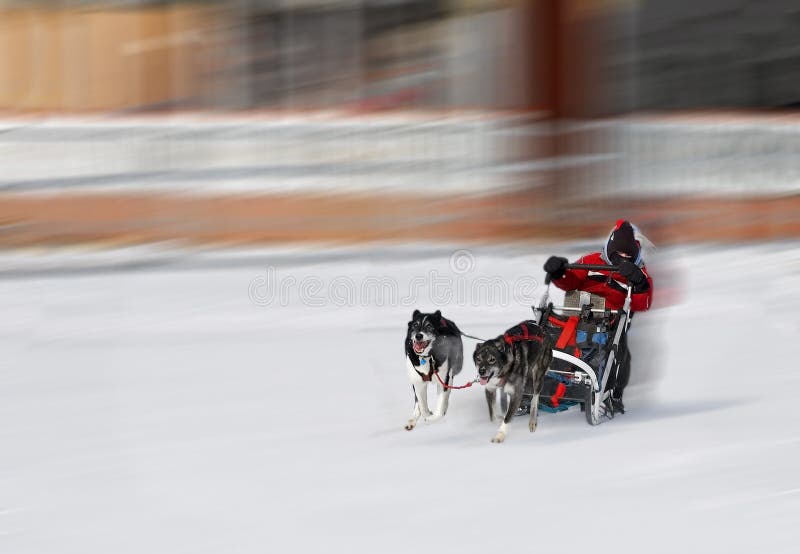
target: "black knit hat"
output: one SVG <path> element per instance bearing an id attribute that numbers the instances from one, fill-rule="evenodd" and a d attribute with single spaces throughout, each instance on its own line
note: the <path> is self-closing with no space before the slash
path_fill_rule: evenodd
<path id="1" fill-rule="evenodd" d="M 641 248 L 635 237 L 635 231 L 631 223 L 626 220 L 618 220 L 607 241 L 605 248 L 606 259 L 615 264 L 622 260 L 613 258 L 620 258 L 616 254 L 619 252 L 626 254 L 630 261 L 638 264 L 640 260 L 640 252 Z"/>

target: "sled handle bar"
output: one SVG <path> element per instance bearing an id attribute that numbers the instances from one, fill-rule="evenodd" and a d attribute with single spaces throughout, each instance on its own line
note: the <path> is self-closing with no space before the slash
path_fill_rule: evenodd
<path id="1" fill-rule="evenodd" d="M 553 306 L 554 309 L 562 311 L 569 311 L 582 312 L 584 308 L 577 307 L 557 306 Z M 601 309 L 593 308 L 589 310 L 593 313 L 604 313 L 608 312 L 610 314 L 618 314 L 621 310 L 617 310 Z"/>
<path id="2" fill-rule="evenodd" d="M 592 271 L 605 271 L 618 272 L 619 268 L 618 266 L 602 264 L 586 264 L 572 263 L 568 263 L 563 266 L 567 269 L 572 269 Z M 551 281 L 549 273 L 545 277 L 545 284 L 550 284 Z"/>
<path id="3" fill-rule="evenodd" d="M 615 272 L 619 271 L 619 266 L 602 264 L 589 264 L 569 263 L 565 265 L 565 269 L 572 269 L 601 271 L 605 270 Z"/>

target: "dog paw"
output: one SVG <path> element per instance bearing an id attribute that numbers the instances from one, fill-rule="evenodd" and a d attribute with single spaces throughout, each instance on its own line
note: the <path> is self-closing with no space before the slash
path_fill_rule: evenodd
<path id="1" fill-rule="evenodd" d="M 431 414 L 427 416 L 424 419 L 425 422 L 428 423 L 434 422 L 439 420 L 443 417 L 442 416 L 441 414 Z"/>
<path id="2" fill-rule="evenodd" d="M 406 429 L 404 430 L 410 431 L 414 429 L 416 425 L 416 421 L 412 419 L 407 422 L 404 428 Z"/>
<path id="3" fill-rule="evenodd" d="M 537 422 L 535 421 L 530 421 L 529 424 L 529 431 L 531 432 L 535 432 L 537 428 Z"/>
<path id="4" fill-rule="evenodd" d="M 506 436 L 504 433 L 500 432 L 495 435 L 491 440 L 492 443 L 500 443 L 504 442 Z"/>

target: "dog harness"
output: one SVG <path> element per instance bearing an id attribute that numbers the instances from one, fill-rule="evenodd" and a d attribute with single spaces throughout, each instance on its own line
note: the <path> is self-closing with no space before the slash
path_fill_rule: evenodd
<path id="1" fill-rule="evenodd" d="M 516 342 L 529 341 L 543 342 L 543 336 L 538 332 L 539 328 L 537 322 L 530 320 L 521 323 L 505 332 L 503 336 L 504 340 L 509 346 Z M 505 377 L 498 376 L 500 381 L 498 386 L 504 386 L 506 381 Z M 534 333 L 530 332 L 533 327 Z"/>
<path id="2" fill-rule="evenodd" d="M 415 370 L 420 376 L 424 382 L 431 382 L 433 373 L 437 372 L 431 362 L 432 358 L 426 358 L 419 356 L 418 357 L 420 361 L 420 366 L 430 365 L 430 371 L 426 374 L 421 372 L 415 368 Z"/>
<path id="3" fill-rule="evenodd" d="M 533 326 L 538 330 L 538 325 L 532 321 L 526 321 L 508 330 L 504 335 L 504 341 L 511 346 L 514 342 L 529 341 L 543 342 L 543 338 L 541 334 L 531 334 L 529 326 Z"/>
<path id="4" fill-rule="evenodd" d="M 460 386 L 451 385 L 443 381 L 438 372 L 431 362 L 432 358 L 430 357 L 426 358 L 418 356 L 420 360 L 420 365 L 430 365 L 431 369 L 428 374 L 423 374 L 415 368 L 415 370 L 420 376 L 424 382 L 432 382 L 432 376 L 435 375 L 437 379 L 444 389 L 464 389 L 470 387 L 479 380 L 475 379 Z"/>

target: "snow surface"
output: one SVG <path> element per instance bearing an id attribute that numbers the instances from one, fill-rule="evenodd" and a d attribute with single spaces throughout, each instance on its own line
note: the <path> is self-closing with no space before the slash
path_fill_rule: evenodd
<path id="1" fill-rule="evenodd" d="M 90 265 L 85 272 L 43 268 L 41 259 L 14 259 L 15 271 L 2 273 L 0 337 L 4 354 L 0 372 L 0 553 L 98 553 L 415 552 L 555 552 L 592 550 L 617 554 L 673 552 L 797 553 L 800 512 L 800 411 L 797 406 L 800 244 L 777 243 L 766 246 L 698 247 L 661 251 L 656 283 L 673 304 L 637 316 L 633 330 L 634 379 L 626 394 L 628 413 L 598 427 L 589 427 L 579 411 L 540 415 L 538 432 L 529 434 L 525 419 L 514 419 L 505 445 L 490 444 L 497 425 L 489 422 L 481 390 L 454 391 L 446 419 L 408 432 L 402 429 L 413 404 L 402 355 L 405 324 L 414 306 L 434 309 L 430 287 L 406 305 L 354 297 L 352 306 L 306 306 L 296 295 L 267 307 L 251 300 L 253 287 L 271 266 L 282 283 L 316 277 L 325 289 L 334 281 L 360 283 L 369 277 L 391 277 L 404 286 L 433 270 L 454 277 L 448 248 L 387 248 L 362 251 L 271 253 L 225 256 L 186 255 L 168 263 Z M 508 283 L 536 275 L 551 248 L 474 248 L 467 277 L 498 277 Z M 468 299 L 443 311 L 469 333 L 491 337 L 530 315 L 526 305 Z M 472 340 L 466 340 L 466 366 L 456 383 L 472 378 Z"/>

